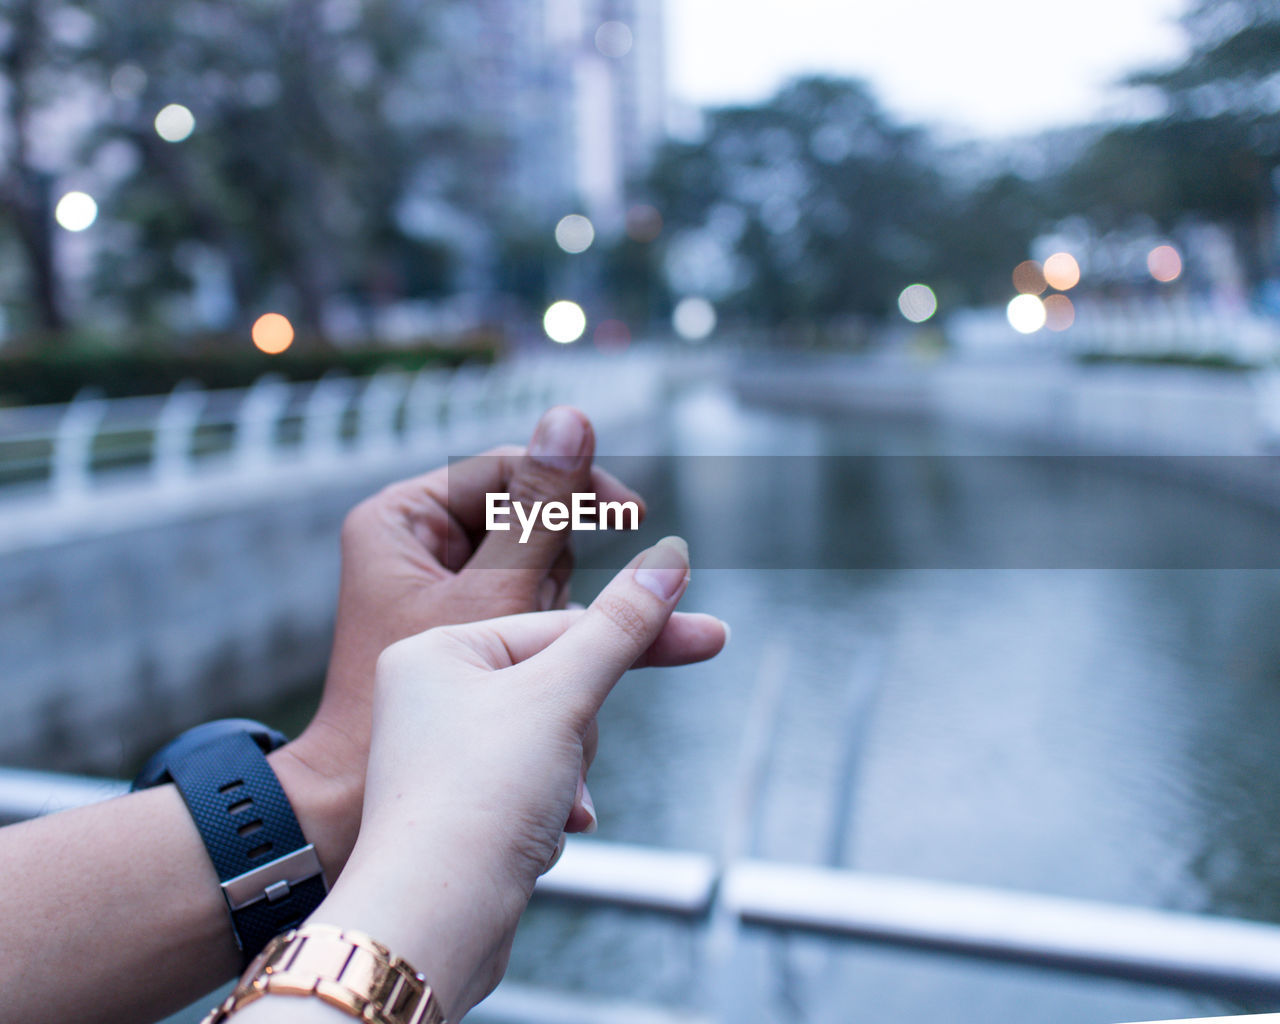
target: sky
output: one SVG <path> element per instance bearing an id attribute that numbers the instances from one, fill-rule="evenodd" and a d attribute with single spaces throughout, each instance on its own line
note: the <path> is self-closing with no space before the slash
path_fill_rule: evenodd
<path id="1" fill-rule="evenodd" d="M 787 0 L 768 4 L 759 0 L 668 0 L 666 6 L 669 85 L 676 99 L 700 106 L 759 100 L 767 97 L 787 78 L 801 73 L 824 72 L 866 78 L 887 108 L 909 122 L 951 127 L 957 135 L 991 137 L 1025 134 L 1044 128 L 1084 122 L 1127 101 L 1109 85 L 1128 71 L 1171 63 L 1186 51 L 1176 20 L 1187 0 L 823 0 Z"/>

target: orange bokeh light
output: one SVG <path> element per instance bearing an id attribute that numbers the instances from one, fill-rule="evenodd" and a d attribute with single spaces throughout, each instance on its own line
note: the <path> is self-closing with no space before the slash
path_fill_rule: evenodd
<path id="1" fill-rule="evenodd" d="M 1046 326 L 1049 330 L 1058 332 L 1067 330 L 1074 323 L 1075 317 L 1074 305 L 1066 295 L 1054 294 L 1045 298 L 1044 303 L 1046 318 Z"/>
<path id="2" fill-rule="evenodd" d="M 608 319 L 601 322 L 595 329 L 593 333 L 593 342 L 599 350 L 609 352 L 623 352 L 631 343 L 631 331 L 624 322 L 614 319 Z"/>
<path id="3" fill-rule="evenodd" d="M 625 227 L 628 237 L 634 241 L 642 243 L 648 243 L 654 241 L 661 233 L 663 226 L 663 219 L 659 211 L 651 205 L 645 204 L 639 204 L 631 207 L 627 212 L 625 219 Z"/>
<path id="4" fill-rule="evenodd" d="M 1081 275 L 1079 264 L 1071 254 L 1064 252 L 1057 252 L 1045 259 L 1043 274 L 1049 286 L 1060 291 L 1067 291 L 1079 283 Z"/>
<path id="5" fill-rule="evenodd" d="M 264 353 L 273 355 L 282 353 L 289 348 L 295 337 L 294 327 L 286 317 L 277 313 L 267 313 L 258 318 L 253 325 L 251 332 L 253 344 Z"/>
<path id="6" fill-rule="evenodd" d="M 1022 294 L 1038 295 L 1046 289 L 1047 284 L 1042 267 L 1036 260 L 1026 260 L 1018 265 L 1013 271 L 1012 278 L 1015 289 Z"/>
<path id="7" fill-rule="evenodd" d="M 1182 259 L 1177 249 L 1170 245 L 1161 245 L 1156 247 L 1148 254 L 1147 263 L 1151 275 L 1159 282 L 1168 283 L 1177 279 L 1182 274 Z"/>

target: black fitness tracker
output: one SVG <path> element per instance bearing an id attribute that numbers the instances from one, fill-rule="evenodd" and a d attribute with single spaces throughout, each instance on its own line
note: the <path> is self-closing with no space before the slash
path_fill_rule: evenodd
<path id="1" fill-rule="evenodd" d="M 229 909 L 235 937 L 247 964 L 274 936 L 300 923 L 322 900 L 328 889 L 315 848 L 307 842 L 291 806 L 264 754 L 286 743 L 286 736 L 260 723 L 245 719 L 225 719 L 202 724 L 183 733 L 147 760 L 132 786 L 135 791 L 174 781 L 192 816 L 219 878 Z"/>

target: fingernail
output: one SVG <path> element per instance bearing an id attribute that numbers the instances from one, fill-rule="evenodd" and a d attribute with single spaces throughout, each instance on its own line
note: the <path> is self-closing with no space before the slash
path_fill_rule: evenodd
<path id="1" fill-rule="evenodd" d="M 598 827 L 598 819 L 590 793 L 585 783 L 582 783 L 581 792 L 581 801 L 583 808 L 587 813 L 590 819 L 588 826 L 582 831 L 588 834 L 596 832 Z"/>
<path id="2" fill-rule="evenodd" d="M 547 411 L 538 423 L 528 449 L 529 455 L 539 463 L 561 470 L 572 470 L 579 467 L 584 456 L 587 437 L 586 427 L 580 415 L 568 407 L 558 406 Z"/>
<path id="3" fill-rule="evenodd" d="M 720 620 L 724 630 L 724 635 L 725 637 L 722 649 L 728 646 L 730 642 L 732 633 L 731 626 L 723 620 Z"/>
<path id="4" fill-rule="evenodd" d="M 635 571 L 635 581 L 663 600 L 671 600 L 689 577 L 688 550 L 685 541 L 678 537 L 666 537 L 645 554 Z"/>

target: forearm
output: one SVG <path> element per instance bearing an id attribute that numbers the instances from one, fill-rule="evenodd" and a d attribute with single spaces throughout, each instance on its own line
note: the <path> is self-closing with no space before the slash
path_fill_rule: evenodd
<path id="1" fill-rule="evenodd" d="M 235 975 L 242 966 L 215 870 L 183 801 L 174 786 L 166 785 L 103 803 L 0 829 L 0 918 L 9 923 L 0 940 L 0 1023 L 80 1019 L 89 1007 L 94 1021 L 140 1024 L 178 1010 Z M 350 849 L 345 820 L 358 820 L 358 807 L 352 814 L 348 785 L 319 778 L 282 750 L 271 761 L 309 839 L 314 842 L 330 879 L 335 877 Z"/>

